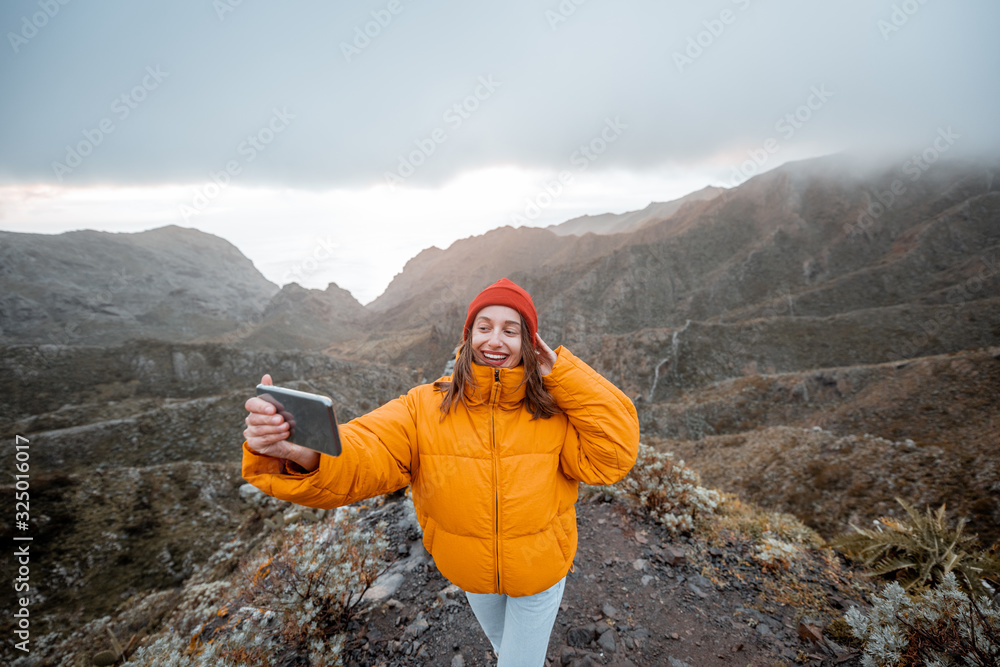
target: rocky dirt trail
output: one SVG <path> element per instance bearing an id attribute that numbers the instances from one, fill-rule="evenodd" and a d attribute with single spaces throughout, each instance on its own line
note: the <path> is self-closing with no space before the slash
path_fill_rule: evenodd
<path id="1" fill-rule="evenodd" d="M 822 634 L 821 625 L 809 627 L 793 604 L 773 600 L 781 588 L 775 578 L 747 560 L 749 544 L 733 533 L 730 543 L 718 547 L 698 538 L 671 538 L 662 527 L 629 512 L 620 502 L 603 502 L 600 494 L 579 503 L 580 545 L 551 637 L 546 664 L 583 667 L 589 665 L 668 665 L 672 667 L 711 665 L 858 665 L 853 653 Z M 401 547 L 400 574 L 386 589 L 371 592 L 383 599 L 368 609 L 354 629 L 345 657 L 346 665 L 449 665 L 453 667 L 497 665 L 494 654 L 462 594 L 439 574 L 418 540 Z M 811 586 L 822 588 L 831 612 L 862 601 L 850 598 L 845 579 L 829 584 L 829 573 L 805 577 Z"/>

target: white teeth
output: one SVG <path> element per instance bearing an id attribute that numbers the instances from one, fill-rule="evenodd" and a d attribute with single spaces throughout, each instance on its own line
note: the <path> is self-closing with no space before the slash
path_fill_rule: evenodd
<path id="1" fill-rule="evenodd" d="M 483 354 L 486 358 L 494 360 L 500 360 L 505 359 L 507 355 L 497 355 L 484 352 Z"/>

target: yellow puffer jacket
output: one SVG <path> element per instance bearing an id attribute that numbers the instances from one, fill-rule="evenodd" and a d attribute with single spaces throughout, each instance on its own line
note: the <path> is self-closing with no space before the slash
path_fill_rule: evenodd
<path id="1" fill-rule="evenodd" d="M 548 419 L 534 419 L 524 406 L 523 368 L 497 369 L 485 366 L 473 366 L 478 388 L 466 387 L 468 407 L 459 402 L 442 421 L 440 409 L 442 394 L 430 384 L 417 386 L 406 394 L 341 427 L 342 456 L 321 456 L 319 468 L 307 474 L 284 473 L 283 461 L 254 453 L 243 443 L 243 477 L 269 495 L 303 505 L 330 509 L 411 485 L 418 520 L 423 529 L 423 543 L 443 575 L 464 591 L 527 596 L 546 590 L 567 574 L 578 546 L 575 507 L 579 481 L 594 485 L 614 483 L 626 475 L 637 458 L 639 431 L 635 406 L 622 392 L 562 346 L 555 365 L 543 382 L 563 412 Z"/>

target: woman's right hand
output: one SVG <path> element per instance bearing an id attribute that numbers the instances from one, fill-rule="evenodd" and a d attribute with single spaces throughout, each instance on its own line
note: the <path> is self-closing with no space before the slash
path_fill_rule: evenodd
<path id="1" fill-rule="evenodd" d="M 285 420 L 283 416 L 277 413 L 275 406 L 259 397 L 255 396 L 248 399 L 245 404 L 245 408 L 249 413 L 245 420 L 247 427 L 243 433 L 250 449 L 260 454 L 280 458 L 288 458 L 289 448 L 287 439 L 289 435 L 289 425 Z M 269 385 L 273 384 L 270 374 L 264 374 L 260 383 Z"/>
<path id="2" fill-rule="evenodd" d="M 246 401 L 245 407 L 249 413 L 245 420 L 247 427 L 243 432 L 249 448 L 259 454 L 293 461 L 305 472 L 313 471 L 319 466 L 320 456 L 316 451 L 300 446 L 288 441 L 290 427 L 282 415 L 278 413 L 274 405 L 254 395 Z M 272 385 L 271 375 L 265 374 L 261 380 L 261 384 Z"/>

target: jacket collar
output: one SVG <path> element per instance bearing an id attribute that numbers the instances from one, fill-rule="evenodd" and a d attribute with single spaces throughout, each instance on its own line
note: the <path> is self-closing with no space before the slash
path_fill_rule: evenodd
<path id="1" fill-rule="evenodd" d="M 476 382 L 476 386 L 467 383 L 464 389 L 466 399 L 470 405 L 489 404 L 493 393 L 497 375 L 499 376 L 500 387 L 499 404 L 502 409 L 517 409 L 526 396 L 526 387 L 522 382 L 524 378 L 524 366 L 520 365 L 512 368 L 503 368 L 497 369 L 486 365 L 472 364 L 473 376 Z"/>

